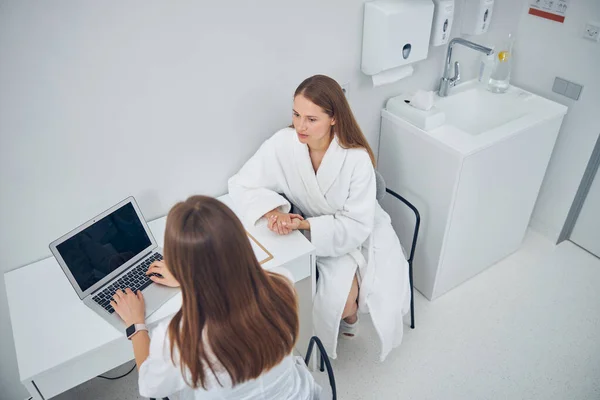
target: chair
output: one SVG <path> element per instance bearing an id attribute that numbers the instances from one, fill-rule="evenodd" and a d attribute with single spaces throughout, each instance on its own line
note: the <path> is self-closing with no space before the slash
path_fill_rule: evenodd
<path id="1" fill-rule="evenodd" d="M 315 343 L 319 349 L 320 359 L 320 371 L 323 372 L 326 366 L 330 384 L 332 392 L 332 400 L 336 400 L 337 398 L 336 386 L 335 379 L 332 366 L 330 362 L 329 357 L 320 340 L 317 336 L 313 336 L 310 340 L 305 359 L 305 363 L 308 367 Z"/>
<path id="2" fill-rule="evenodd" d="M 410 251 L 407 256 L 407 261 L 409 265 L 409 279 L 411 294 L 410 313 L 411 311 L 411 329 L 415 329 L 414 306 L 413 270 L 413 263 L 420 225 L 420 214 L 415 206 L 403 197 L 387 187 L 383 176 L 377 171 L 375 171 L 376 177 L 376 197 L 379 202 L 381 202 L 387 193 L 388 193 L 411 209 L 415 215 L 415 227 L 413 233 L 413 237 Z"/>

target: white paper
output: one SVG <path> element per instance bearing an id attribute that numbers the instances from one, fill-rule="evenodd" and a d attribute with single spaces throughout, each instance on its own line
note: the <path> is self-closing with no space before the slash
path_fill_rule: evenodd
<path id="1" fill-rule="evenodd" d="M 410 101 L 410 105 L 415 108 L 420 110 L 429 111 L 433 107 L 434 103 L 434 91 L 428 91 L 418 90 L 412 97 Z"/>
<path id="2" fill-rule="evenodd" d="M 414 69 L 412 65 L 406 65 L 386 70 L 372 76 L 373 87 L 375 87 L 387 84 L 394 83 L 400 80 L 410 76 L 413 74 Z"/>

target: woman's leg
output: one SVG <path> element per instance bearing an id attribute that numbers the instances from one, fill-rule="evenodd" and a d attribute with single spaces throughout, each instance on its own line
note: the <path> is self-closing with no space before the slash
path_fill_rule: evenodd
<path id="1" fill-rule="evenodd" d="M 359 288 L 357 278 L 355 274 L 352 284 L 342 315 L 342 319 L 344 319 L 346 323 L 352 324 L 357 321 L 358 301 Z"/>
<path id="2" fill-rule="evenodd" d="M 341 321 L 343 312 L 357 272 L 357 263 L 350 255 L 344 255 L 339 257 L 317 257 L 317 266 L 319 269 L 319 279 L 313 305 L 313 318 L 314 332 L 321 340 L 327 352 L 331 358 L 337 358 L 337 350 L 338 334 L 342 328 Z"/>

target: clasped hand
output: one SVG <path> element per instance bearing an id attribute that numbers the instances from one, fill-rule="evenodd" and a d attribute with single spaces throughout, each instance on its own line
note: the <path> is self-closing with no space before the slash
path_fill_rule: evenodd
<path id="1" fill-rule="evenodd" d="M 284 213 L 277 211 L 271 211 L 264 216 L 267 218 L 268 224 L 268 228 L 272 231 L 281 235 L 286 235 L 290 233 L 294 230 L 299 229 L 301 221 L 305 220 L 301 215 L 289 213 Z"/>

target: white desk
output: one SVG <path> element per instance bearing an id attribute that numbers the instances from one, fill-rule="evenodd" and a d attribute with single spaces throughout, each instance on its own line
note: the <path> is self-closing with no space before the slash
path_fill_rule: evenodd
<path id="1" fill-rule="evenodd" d="M 49 399 L 134 358 L 131 343 L 124 337 L 124 331 L 118 331 L 83 304 L 67 279 L 53 256 L 9 272 L 5 274 L 5 283 L 21 382 L 28 390 L 33 399 L 40 400 Z M 300 303 L 300 334 L 297 349 L 303 355 L 312 334 L 312 301 L 315 291 L 315 248 L 299 231 L 286 236 L 278 236 L 263 225 L 256 227 L 246 226 L 247 230 L 273 255 L 273 259 L 262 265 L 266 270 L 282 265 L 294 275 Z M 181 307 L 181 295 L 179 294 L 167 302 L 146 321 L 151 324 L 174 314 Z M 166 216 L 148 223 L 159 245 L 163 245 Z M 218 198 L 231 207 L 231 200 L 227 195 Z"/>

